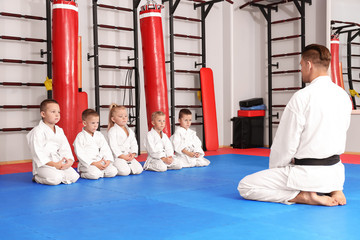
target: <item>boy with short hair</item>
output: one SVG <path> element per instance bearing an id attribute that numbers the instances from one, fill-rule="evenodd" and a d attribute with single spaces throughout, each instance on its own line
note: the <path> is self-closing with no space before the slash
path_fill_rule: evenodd
<path id="1" fill-rule="evenodd" d="M 197 137 L 196 132 L 190 129 L 192 118 L 192 114 L 190 110 L 186 109 L 181 109 L 179 113 L 179 121 L 180 127 L 177 127 L 174 134 L 170 138 L 172 142 L 175 152 L 176 157 L 182 162 L 183 167 L 197 167 L 208 166 L 210 163 L 210 161 L 204 158 L 204 152 L 201 146 L 202 144 L 199 138 Z"/>
<path id="2" fill-rule="evenodd" d="M 42 119 L 39 124 L 39 125 L 32 129 L 27 135 L 27 139 L 33 161 L 33 179 L 36 183 L 51 185 L 57 185 L 61 183 L 70 184 L 76 182 L 80 175 L 71 167 L 74 161 L 70 146 L 66 137 L 62 129 L 56 125 L 60 119 L 60 109 L 59 104 L 54 100 L 48 99 L 41 102 L 40 107 L 40 112 Z"/>
<path id="3" fill-rule="evenodd" d="M 99 114 L 92 109 L 85 109 L 82 114 L 82 118 L 84 127 L 82 131 L 78 134 L 73 144 L 77 156 L 79 161 L 78 170 L 82 178 L 91 179 L 98 179 L 104 177 L 115 177 L 118 173 L 117 169 L 113 165 L 114 161 L 111 150 L 105 138 L 101 132 L 97 130 L 99 123 Z"/>
<path id="4" fill-rule="evenodd" d="M 165 114 L 160 111 L 152 113 L 152 122 L 153 128 L 148 132 L 144 142 L 145 147 L 148 153 L 147 159 L 144 165 L 144 169 L 153 171 L 162 172 L 166 171 L 168 169 L 181 169 L 182 167 L 181 163 L 174 155 L 174 151 L 171 143 L 167 135 L 162 132 L 165 126 Z"/>

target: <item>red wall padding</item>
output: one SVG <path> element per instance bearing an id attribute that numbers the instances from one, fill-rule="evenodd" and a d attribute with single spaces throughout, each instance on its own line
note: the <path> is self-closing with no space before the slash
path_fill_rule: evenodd
<path id="1" fill-rule="evenodd" d="M 218 133 L 217 122 L 216 108 L 215 95 L 214 86 L 213 73 L 210 68 L 201 68 L 200 71 L 201 90 L 202 96 L 203 118 L 204 124 L 205 142 L 206 150 L 217 150 L 219 147 Z"/>

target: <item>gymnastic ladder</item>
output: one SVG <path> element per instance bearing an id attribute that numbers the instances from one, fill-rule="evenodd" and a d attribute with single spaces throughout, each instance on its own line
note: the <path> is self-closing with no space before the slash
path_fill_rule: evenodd
<path id="1" fill-rule="evenodd" d="M 356 47 L 360 48 L 360 43 L 353 40 L 358 39 L 359 42 L 360 32 L 360 24 L 352 22 L 345 22 L 336 20 L 332 20 L 331 25 L 335 35 L 339 35 L 346 34 L 347 38 L 346 40 L 347 52 L 347 57 L 346 55 L 347 63 L 347 72 L 343 72 L 343 76 L 347 76 L 349 88 L 349 92 L 350 92 L 353 104 L 354 109 L 360 106 L 356 104 L 356 100 L 354 92 L 355 91 L 354 87 L 354 83 L 360 83 L 360 79 L 355 79 L 353 77 L 353 71 L 357 71 L 360 77 L 360 65 L 356 66 L 353 66 L 353 60 L 360 59 L 360 54 L 353 54 L 352 47 Z"/>
<path id="2" fill-rule="evenodd" d="M 201 93 L 200 80 L 198 86 L 192 88 L 184 87 L 178 87 L 175 83 L 175 74 L 192 74 L 195 76 L 199 76 L 200 72 L 199 70 L 191 70 L 175 69 L 175 56 L 180 57 L 189 57 L 199 59 L 201 56 L 201 64 L 195 61 L 194 66 L 195 69 L 199 67 L 206 67 L 206 39 L 205 34 L 206 18 L 215 3 L 226 1 L 232 4 L 233 2 L 229 0 L 213 0 L 209 1 L 197 0 L 186 0 L 194 3 L 194 10 L 200 7 L 200 19 L 196 18 L 191 18 L 183 16 L 174 15 L 177 8 L 181 0 L 162 0 L 162 3 L 168 2 L 169 10 L 168 8 L 169 16 L 169 30 L 170 52 L 170 60 L 165 63 L 170 63 L 170 86 L 171 104 L 170 112 L 171 132 L 174 133 L 176 125 L 180 125 L 176 121 L 175 110 L 183 108 L 198 109 L 202 109 L 202 104 L 199 100 L 199 104 L 191 105 L 183 105 L 175 103 L 175 98 L 176 92 L 180 91 L 184 92 L 184 91 L 197 93 Z M 201 36 L 197 36 L 184 34 L 174 33 L 174 20 L 184 21 L 192 24 L 197 23 L 201 23 Z M 201 53 L 175 51 L 174 42 L 175 38 L 194 40 L 201 40 Z M 195 113 L 195 120 L 202 118 L 202 114 Z M 203 125 L 203 121 L 192 122 L 192 125 Z M 206 150 L 205 141 L 202 141 L 204 150 Z M 204 128 L 202 132 L 203 140 L 204 138 Z"/>
<path id="3" fill-rule="evenodd" d="M 138 28 L 137 11 L 140 0 L 132 0 L 133 8 L 129 8 L 102 4 L 98 4 L 98 0 L 93 0 L 92 13 L 93 11 L 93 30 L 94 52 L 93 56 L 88 53 L 88 61 L 92 58 L 94 58 L 94 71 L 95 93 L 95 102 L 96 110 L 99 114 L 101 113 L 100 109 L 109 108 L 109 105 L 100 105 L 100 89 L 110 89 L 119 90 L 123 89 L 125 95 L 127 91 L 129 95 L 129 102 L 125 107 L 129 108 L 129 118 L 130 122 L 129 127 L 135 127 L 135 133 L 138 144 L 140 146 L 140 103 L 139 86 L 138 44 Z M 134 47 L 104 44 L 99 44 L 98 37 L 99 28 L 111 31 L 132 32 L 134 40 Z M 133 28 L 103 24 L 98 24 L 98 8 L 109 11 L 114 11 L 119 14 L 123 12 L 128 14 L 132 12 Z M 131 61 L 135 61 L 133 66 L 114 65 L 99 64 L 99 49 L 104 49 L 112 51 L 133 51 L 133 57 L 128 56 L 128 65 Z M 132 78 L 132 72 L 134 72 L 134 83 L 130 83 L 124 85 L 118 85 L 100 84 L 100 69 L 124 70 L 128 70 L 127 77 L 130 82 Z M 107 128 L 107 125 L 100 125 L 99 128 Z M 135 98 L 135 104 L 133 104 L 133 98 Z M 140 147 L 139 151 L 140 154 Z"/>
<path id="4" fill-rule="evenodd" d="M 273 122 L 273 117 L 279 118 L 279 112 L 273 115 L 273 108 L 282 109 L 281 112 L 285 108 L 286 104 L 273 104 L 273 92 L 296 91 L 306 86 L 305 85 L 299 76 L 301 87 L 297 86 L 278 88 L 273 88 L 273 75 L 278 76 L 284 74 L 297 74 L 302 71 L 298 69 L 292 70 L 273 71 L 273 67 L 279 68 L 280 66 L 278 61 L 275 65 L 272 60 L 275 59 L 293 57 L 297 57 L 300 63 L 300 56 L 302 51 L 305 47 L 305 6 L 307 2 L 310 6 L 312 4 L 312 0 L 284 0 L 268 4 L 259 4 L 265 0 L 252 0 L 240 6 L 240 10 L 249 5 L 258 8 L 264 16 L 267 22 L 267 33 L 268 69 L 268 114 L 269 146 L 272 146 L 273 132 L 273 124 L 279 124 L 279 121 Z M 301 34 L 272 38 L 272 25 L 276 25 L 289 22 L 293 22 L 296 21 L 300 21 L 301 27 Z M 276 21 L 272 21 L 272 11 L 278 12 L 278 5 L 287 3 L 292 1 L 301 16 Z M 273 54 L 273 43 L 279 41 L 292 40 L 301 38 L 301 51 L 296 51 L 288 53 Z"/>
<path id="5" fill-rule="evenodd" d="M 43 57 L 46 53 L 47 57 L 46 61 L 35 60 L 9 59 L 5 58 L 1 58 L 0 61 L 6 65 L 10 66 L 14 64 L 37 65 L 47 65 L 47 75 L 48 79 L 52 79 L 52 68 L 51 39 L 51 0 L 45 0 L 46 13 L 46 17 L 30 15 L 18 13 L 1 11 L 0 16 L 1 18 L 18 20 L 22 21 L 27 20 L 35 22 L 46 22 L 46 39 L 39 38 L 18 36 L 0 35 L 0 39 L 5 42 L 12 41 L 16 41 L 30 43 L 46 43 L 47 52 L 42 49 L 39 52 L 39 56 Z M 7 88 L 11 88 L 24 87 L 29 89 L 30 91 L 32 87 L 45 87 L 44 83 L 36 82 L 20 82 L 10 81 L 8 82 L 0 82 L 0 86 Z M 38 105 L 0 105 L 0 110 L 36 109 L 39 110 L 40 106 Z M 12 127 L 8 128 L 0 128 L 0 132 L 10 132 L 29 131 L 34 127 Z M 47 98 L 52 99 L 52 91 L 48 89 L 47 94 Z M 45 81 L 45 77 L 39 77 L 39 79 L 43 78 Z"/>

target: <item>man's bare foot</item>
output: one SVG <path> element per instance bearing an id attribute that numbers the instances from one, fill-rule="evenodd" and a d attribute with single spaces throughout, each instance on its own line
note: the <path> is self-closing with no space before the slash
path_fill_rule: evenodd
<path id="1" fill-rule="evenodd" d="M 289 201 L 290 202 L 298 203 L 303 204 L 315 205 L 332 206 L 336 206 L 340 204 L 333 198 L 328 196 L 320 196 L 316 194 L 318 193 L 312 192 L 307 192 L 301 191 L 295 198 Z"/>
<path id="2" fill-rule="evenodd" d="M 337 201 L 339 205 L 345 205 L 346 203 L 346 199 L 344 194 L 343 191 L 334 191 L 330 193 L 330 196 Z"/>

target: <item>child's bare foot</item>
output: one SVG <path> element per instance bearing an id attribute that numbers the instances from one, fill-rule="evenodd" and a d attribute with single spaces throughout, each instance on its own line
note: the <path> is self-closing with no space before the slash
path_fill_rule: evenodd
<path id="1" fill-rule="evenodd" d="M 330 196 L 334 199 L 340 204 L 338 205 L 345 205 L 346 203 L 346 199 L 344 194 L 343 191 L 334 191 L 330 193 Z"/>
<path id="2" fill-rule="evenodd" d="M 328 196 L 320 196 L 316 194 L 318 193 L 312 192 L 307 192 L 301 191 L 295 198 L 289 201 L 290 202 L 298 203 L 303 204 L 315 205 L 332 206 L 336 206 L 340 204 L 333 198 Z"/>

